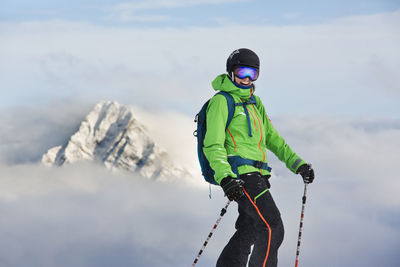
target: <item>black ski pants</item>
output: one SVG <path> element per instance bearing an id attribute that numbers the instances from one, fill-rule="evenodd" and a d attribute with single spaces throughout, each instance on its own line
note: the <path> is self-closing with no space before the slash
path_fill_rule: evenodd
<path id="1" fill-rule="evenodd" d="M 218 259 L 216 267 L 246 267 L 250 253 L 249 267 L 277 267 L 278 258 L 278 249 L 283 241 L 284 233 L 284 228 L 279 211 L 269 191 L 261 195 L 269 186 L 268 178 L 255 172 L 241 175 L 240 177 L 245 183 L 243 187 L 246 194 L 237 201 L 238 205 L 239 215 L 235 225 L 236 231 L 222 252 Z M 252 244 L 254 246 L 252 252 L 251 249 Z"/>

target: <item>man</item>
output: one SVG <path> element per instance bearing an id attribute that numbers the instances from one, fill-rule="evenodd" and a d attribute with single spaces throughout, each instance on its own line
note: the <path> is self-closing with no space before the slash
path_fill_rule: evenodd
<path id="1" fill-rule="evenodd" d="M 283 240 L 284 230 L 280 214 L 269 191 L 270 168 L 267 164 L 266 148 L 272 151 L 292 172 L 301 174 L 305 183 L 311 183 L 314 178 L 314 172 L 311 166 L 302 159 L 290 148 L 272 125 L 258 96 L 254 95 L 255 87 L 254 83 L 259 76 L 260 64 L 258 56 L 252 51 L 245 48 L 234 50 L 227 59 L 226 74 L 222 74 L 216 77 L 212 84 L 214 90 L 228 92 L 235 100 L 235 112 L 232 120 L 227 128 L 228 113 L 227 98 L 220 94 L 215 95 L 210 101 L 207 108 L 207 130 L 204 140 L 203 151 L 215 173 L 214 178 L 221 186 L 228 198 L 238 203 L 239 216 L 236 222 L 236 231 L 222 252 L 217 262 L 217 267 L 245 267 L 250 253 L 251 246 L 254 245 L 249 262 L 250 267 L 272 267 L 277 266 L 277 251 Z"/>

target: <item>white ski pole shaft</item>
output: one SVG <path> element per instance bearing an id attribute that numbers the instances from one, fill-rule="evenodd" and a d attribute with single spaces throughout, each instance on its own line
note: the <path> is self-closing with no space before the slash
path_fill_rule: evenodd
<path id="1" fill-rule="evenodd" d="M 208 243 L 212 236 L 214 231 L 217 227 L 221 220 L 224 214 L 225 214 L 228 207 L 231 202 L 232 201 L 228 201 L 224 208 L 222 209 L 219 217 L 213 227 L 207 238 L 199 252 L 192 265 L 192 267 L 194 267 L 198 261 L 198 260 L 203 252 Z"/>

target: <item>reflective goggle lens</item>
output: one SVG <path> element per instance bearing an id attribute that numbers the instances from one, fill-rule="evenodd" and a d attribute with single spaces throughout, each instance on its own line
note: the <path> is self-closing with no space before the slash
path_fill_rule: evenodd
<path id="1" fill-rule="evenodd" d="M 248 77 L 253 81 L 255 81 L 258 77 L 258 72 L 256 69 L 249 67 L 248 67 L 243 66 L 236 68 L 234 72 L 237 77 L 241 79 L 245 79 L 243 78 Z"/>

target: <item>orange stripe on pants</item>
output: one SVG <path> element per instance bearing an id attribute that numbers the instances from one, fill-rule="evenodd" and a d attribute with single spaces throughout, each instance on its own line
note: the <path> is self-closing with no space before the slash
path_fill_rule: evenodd
<path id="1" fill-rule="evenodd" d="M 255 208 L 258 214 L 263 221 L 266 225 L 269 231 L 268 245 L 265 259 L 263 265 L 263 267 L 267 266 L 266 265 L 269 254 L 270 249 L 271 237 L 271 229 L 269 225 L 265 219 L 262 215 L 257 206 L 252 200 L 251 198 L 244 188 L 243 189 L 243 190 L 245 194 L 249 200 Z"/>

